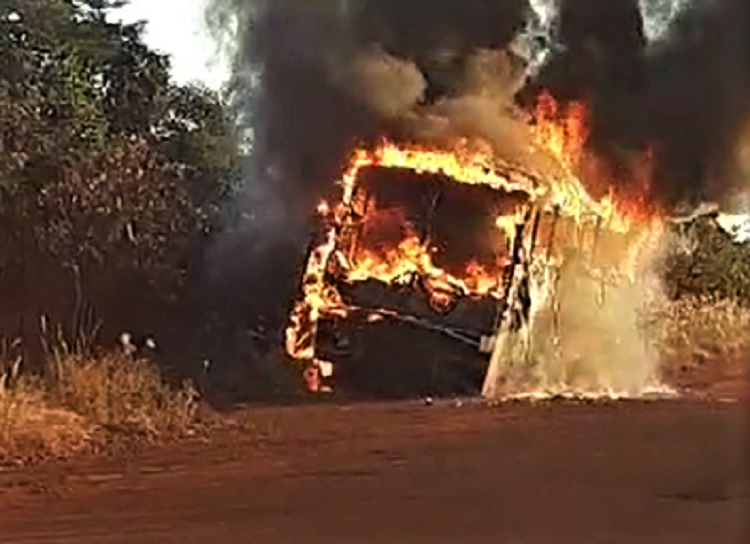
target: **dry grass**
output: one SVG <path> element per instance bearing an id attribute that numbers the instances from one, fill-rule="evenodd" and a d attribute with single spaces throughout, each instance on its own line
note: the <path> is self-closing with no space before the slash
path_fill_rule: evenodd
<path id="1" fill-rule="evenodd" d="M 21 359 L 19 352 L 20 343 L 0 340 L 0 457 L 27 457 L 31 455 L 58 455 L 79 449 L 89 440 L 91 427 L 85 424 L 82 417 L 66 409 L 53 407 L 49 402 L 43 386 L 39 380 L 33 380 L 19 375 Z"/>
<path id="2" fill-rule="evenodd" d="M 156 368 L 146 360 L 136 359 L 119 352 L 110 352 L 94 356 L 62 350 L 51 355 L 50 362 L 52 367 L 47 388 L 54 402 L 82 416 L 88 421 L 110 432 L 154 438 L 179 436 L 189 429 L 194 419 L 195 404 L 192 392 L 187 388 L 176 390 L 167 385 Z"/>
<path id="3" fill-rule="evenodd" d="M 0 392 L 0 458 L 18 458 L 25 459 L 50 456 L 59 457 L 82 450 L 92 441 L 96 428 L 84 418 L 68 409 L 51 406 L 42 387 L 37 383 L 21 380 L 12 387 Z"/>
<path id="4" fill-rule="evenodd" d="M 694 298 L 670 303 L 653 314 L 651 324 L 661 355 L 663 377 L 674 382 L 691 376 L 700 380 L 715 380 L 739 375 L 750 370 L 750 310 L 734 301 L 726 299 Z"/>
<path id="5" fill-rule="evenodd" d="M 20 359 L 10 357 L 7 349 L 0 350 L 0 459 L 8 457 L 26 459 L 48 456 L 62 456 L 119 439 L 155 440 L 182 436 L 192 428 L 195 421 L 195 404 L 193 391 L 186 387 L 175 389 L 168 386 L 156 368 L 147 361 L 135 359 L 120 352 L 94 353 L 69 349 L 63 344 L 56 348 L 48 353 L 48 370 L 43 377 L 27 377 L 19 374 Z"/>

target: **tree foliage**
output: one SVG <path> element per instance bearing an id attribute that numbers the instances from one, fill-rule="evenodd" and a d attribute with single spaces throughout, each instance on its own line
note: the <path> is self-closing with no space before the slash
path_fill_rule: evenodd
<path id="1" fill-rule="evenodd" d="M 690 223 L 675 227 L 675 239 L 674 248 L 665 261 L 665 283 L 672 298 L 691 297 L 715 297 L 733 299 L 743 303 L 750 303 L 750 244 L 746 242 L 736 242 L 731 234 L 723 230 L 712 216 L 703 216 Z"/>
<path id="2" fill-rule="evenodd" d="M 143 25 L 113 22 L 107 12 L 124 3 L 111 0 L 0 0 L 0 257 L 0 283 L 24 276 L 27 290 L 41 261 L 86 272 L 91 266 L 116 274 L 125 270 L 146 272 L 155 278 L 174 279 L 183 275 L 192 243 L 211 229 L 212 219 L 225 188 L 237 171 L 235 125 L 219 94 L 196 86 L 177 86 L 169 79 L 170 59 L 150 49 L 142 40 Z M 14 267 L 24 272 L 20 276 L 9 273 Z"/>

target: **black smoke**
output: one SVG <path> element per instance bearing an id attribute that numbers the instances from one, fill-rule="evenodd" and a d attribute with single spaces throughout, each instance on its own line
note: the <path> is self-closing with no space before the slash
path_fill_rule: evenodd
<path id="1" fill-rule="evenodd" d="M 552 60 L 533 88 L 546 86 L 562 97 L 587 101 L 591 109 L 594 122 L 590 145 L 615 165 L 631 152 L 654 149 L 655 169 L 649 196 L 653 202 L 668 210 L 709 200 L 725 203 L 747 182 L 741 178 L 735 145 L 748 118 L 750 90 L 750 3 L 743 0 L 717 0 L 693 3 L 675 22 L 675 27 L 665 44 L 648 44 L 643 32 L 643 24 L 636 0 L 597 2 L 589 0 L 563 0 L 560 35 L 565 52 Z"/>
<path id="2" fill-rule="evenodd" d="M 449 102 L 465 93 L 467 73 L 482 72 L 483 84 L 496 75 L 522 107 L 529 105 L 540 88 L 547 88 L 562 100 L 583 99 L 589 104 L 594 122 L 589 146 L 617 167 L 633 152 L 654 148 L 657 171 L 649 197 L 660 206 L 671 209 L 685 202 L 728 198 L 737 186 L 737 168 L 732 149 L 747 113 L 750 74 L 750 3 L 745 0 L 715 0 L 709 9 L 687 10 L 668 44 L 653 48 L 647 44 L 637 0 L 562 0 L 556 35 L 559 49 L 536 79 L 517 86 L 511 69 L 492 60 L 477 64 L 477 51 L 503 51 L 524 27 L 528 5 L 521 0 L 213 0 L 212 12 L 232 15 L 237 23 L 234 92 L 237 103 L 245 109 L 254 134 L 254 147 L 247 176 L 247 223 L 229 253 L 249 282 L 270 300 L 288 302 L 295 288 L 295 274 L 275 274 L 276 269 L 296 270 L 303 260 L 311 214 L 318 200 L 326 195 L 352 147 L 384 137 L 413 137 L 416 133 L 408 122 L 432 108 L 461 120 L 456 126 L 487 134 L 513 151 L 515 125 L 504 116 L 484 113 L 508 97 L 480 92 L 468 102 Z M 515 67 L 518 60 L 510 55 L 507 66 Z M 496 121 L 504 125 L 496 131 L 490 125 Z"/>
<path id="3" fill-rule="evenodd" d="M 670 204 L 686 199 L 694 204 L 701 200 L 723 201 L 732 197 L 734 189 L 742 189 L 743 180 L 738 169 L 735 146 L 747 119 L 750 94 L 750 3 L 744 0 L 716 1 L 712 10 L 689 12 L 680 23 L 677 36 L 660 52 L 647 59 L 646 66 L 648 78 L 642 109 L 649 114 L 641 131 L 644 138 L 660 145 L 659 170 L 655 179 L 654 194 Z"/>

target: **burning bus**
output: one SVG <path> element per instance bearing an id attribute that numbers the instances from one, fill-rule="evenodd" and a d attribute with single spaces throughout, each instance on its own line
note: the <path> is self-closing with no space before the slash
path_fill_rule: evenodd
<path id="1" fill-rule="evenodd" d="M 655 223 L 622 211 L 610 196 L 596 201 L 572 172 L 569 140 L 582 138 L 569 124 L 538 124 L 539 145 L 559 160 L 558 176 L 547 176 L 525 165 L 504 161 L 480 143 L 464 140 L 447 148 L 387 143 L 355 151 L 339 183 L 340 195 L 335 202 L 322 202 L 318 208 L 319 228 L 311 247 L 287 331 L 286 352 L 301 364 L 308 390 L 329 392 L 335 383 L 359 392 L 377 394 L 464 394 L 481 390 L 488 397 L 547 388 L 591 390 L 631 389 L 649 381 L 648 370 L 617 369 L 616 361 L 603 371 L 601 361 L 591 362 L 586 350 L 596 347 L 600 354 L 637 345 L 631 335 L 637 268 L 642 247 L 659 230 Z M 604 301 L 617 301 L 614 312 Z M 634 358 L 644 358 L 644 353 L 627 353 Z"/>

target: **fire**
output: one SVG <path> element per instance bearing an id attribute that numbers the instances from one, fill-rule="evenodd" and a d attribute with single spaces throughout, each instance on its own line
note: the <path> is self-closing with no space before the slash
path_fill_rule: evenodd
<path id="1" fill-rule="evenodd" d="M 533 201 L 545 200 L 552 206 L 559 206 L 566 214 L 578 217 L 584 215 L 613 217 L 613 211 L 609 202 L 594 203 L 578 179 L 571 174 L 560 179 L 545 181 L 517 166 L 499 164 L 488 149 L 471 149 L 462 144 L 449 151 L 428 149 L 417 147 L 399 147 L 393 144 L 387 143 L 373 153 L 371 164 L 391 168 L 405 168 L 421 173 L 444 174 L 459 183 L 488 185 L 494 189 L 510 192 L 525 192 Z"/>
<path id="2" fill-rule="evenodd" d="M 505 175 L 499 174 L 491 151 L 487 146 L 471 147 L 465 142 L 459 142 L 452 150 L 432 149 L 416 145 L 408 146 L 401 146 L 386 141 L 375 150 L 359 149 L 354 152 L 351 161 L 340 182 L 343 189 L 342 203 L 350 206 L 359 172 L 366 167 L 404 168 L 419 173 L 444 174 L 459 183 L 487 185 L 495 189 L 509 192 L 522 191 L 538 198 L 545 193 L 541 181 L 519 169 L 507 172 Z M 322 203 L 318 210 L 328 210 L 328 204 Z"/>
<path id="3" fill-rule="evenodd" d="M 531 170 L 498 161 L 489 146 L 461 141 L 449 150 L 384 142 L 374 149 L 359 149 L 355 151 L 340 181 L 342 196 L 338 203 L 321 202 L 317 210 L 326 229 L 324 239 L 313 251 L 304 274 L 302 299 L 295 306 L 287 333 L 287 350 L 294 358 L 315 361 L 314 339 L 318 320 L 324 314 L 346 315 L 354 309 L 345 303 L 330 278 L 349 283 L 373 279 L 388 284 L 410 284 L 416 277 L 430 295 L 430 303 L 442 307 L 459 296 L 490 296 L 501 299 L 506 294 L 503 276 L 514 265 L 507 256 L 497 256 L 494 263 L 467 262 L 462 271 L 449 273 L 435 264 L 435 250 L 430 241 L 408 231 L 389 247 L 371 248 L 352 246 L 342 247 L 339 241 L 362 227 L 362 214 L 355 199 L 360 172 L 369 167 L 407 169 L 419 174 L 443 175 L 458 183 L 487 186 L 506 193 L 520 192 L 528 195 L 528 203 L 514 214 L 497 217 L 495 224 L 497 240 L 503 240 L 508 251 L 512 249 L 518 226 L 531 222 L 531 209 L 536 210 L 536 222 L 543 212 L 555 214 L 547 244 L 551 244 L 559 216 L 614 232 L 628 233 L 634 223 L 642 223 L 649 217 L 638 198 L 621 199 L 612 191 L 598 200 L 591 196 L 581 179 L 586 172 L 600 174 L 605 170 L 597 161 L 587 155 L 585 146 L 589 133 L 588 113 L 582 104 L 572 104 L 563 110 L 549 93 L 543 93 L 539 99 L 531 129 L 532 140 L 560 164 L 562 174 L 552 179 L 543 178 Z M 645 185 L 650 172 L 645 166 L 640 173 Z"/>
<path id="4" fill-rule="evenodd" d="M 564 112 L 559 106 L 557 102 L 549 92 L 543 91 L 538 99 L 533 118 L 532 133 L 537 144 L 553 155 L 564 169 L 571 173 L 578 173 L 583 159 L 585 143 L 589 135 L 589 123 L 587 110 L 584 104 L 573 102 Z"/>
<path id="5" fill-rule="evenodd" d="M 327 215 L 331 212 L 329 204 L 325 201 L 321 201 L 318 205 L 317 210 L 318 215 L 322 216 L 326 216 Z"/>
<path id="6" fill-rule="evenodd" d="M 558 179 L 544 180 L 537 175 L 518 166 L 499 163 L 487 146 L 470 147 L 463 141 L 450 150 L 428 148 L 416 145 L 397 145 L 387 141 L 374 150 L 359 149 L 355 152 L 348 168 L 340 181 L 343 191 L 342 205 L 352 206 L 352 199 L 359 172 L 368 167 L 400 168 L 412 170 L 416 173 L 443 174 L 458 183 L 486 185 L 494 189 L 510 192 L 522 192 L 528 194 L 532 201 L 545 201 L 548 207 L 559 207 L 564 214 L 578 218 L 586 216 L 603 218 L 614 229 L 626 231 L 628 227 L 628 218 L 615 208 L 613 198 L 609 197 L 596 201 L 590 196 L 581 182 L 569 168 L 579 163 L 582 149 L 581 135 L 584 131 L 579 126 L 579 121 L 566 121 L 567 129 L 559 129 L 549 121 L 545 121 L 534 130 L 538 144 L 549 150 L 566 168 L 565 175 Z M 329 212 L 329 207 L 325 202 L 318 206 L 318 212 Z"/>
<path id="7" fill-rule="evenodd" d="M 535 143 L 554 157 L 567 174 L 581 181 L 581 186 L 606 190 L 606 196 L 597 202 L 599 215 L 610 218 L 616 230 L 629 231 L 631 221 L 643 222 L 651 220 L 656 213 L 647 202 L 646 197 L 653 174 L 653 152 L 649 150 L 632 157 L 627 165 L 627 179 L 614 174 L 608 164 L 597 156 L 587 153 L 586 144 L 590 134 L 590 116 L 585 103 L 573 102 L 563 108 L 549 92 L 543 91 L 538 98 L 534 112 L 531 128 Z"/>
<path id="8" fill-rule="evenodd" d="M 410 237 L 403 241 L 395 248 L 382 255 L 369 251 L 364 251 L 356 257 L 348 275 L 349 279 L 353 281 L 360 281 L 372 278 L 376 278 L 386 283 L 393 283 L 407 277 L 411 274 L 417 273 L 429 276 L 438 274 L 442 272 L 433 265 L 429 248 L 416 237 Z"/>
<path id="9" fill-rule="evenodd" d="M 375 279 L 390 284 L 398 284 L 407 282 L 416 275 L 435 286 L 439 286 L 444 290 L 456 291 L 462 295 L 499 296 L 497 275 L 489 273 L 486 268 L 475 262 L 468 263 L 461 277 L 456 277 L 434 265 L 432 257 L 433 249 L 415 237 L 408 237 L 395 248 L 382 255 L 369 251 L 364 251 L 356 256 L 348 273 L 348 281 L 362 281 L 368 279 Z"/>

